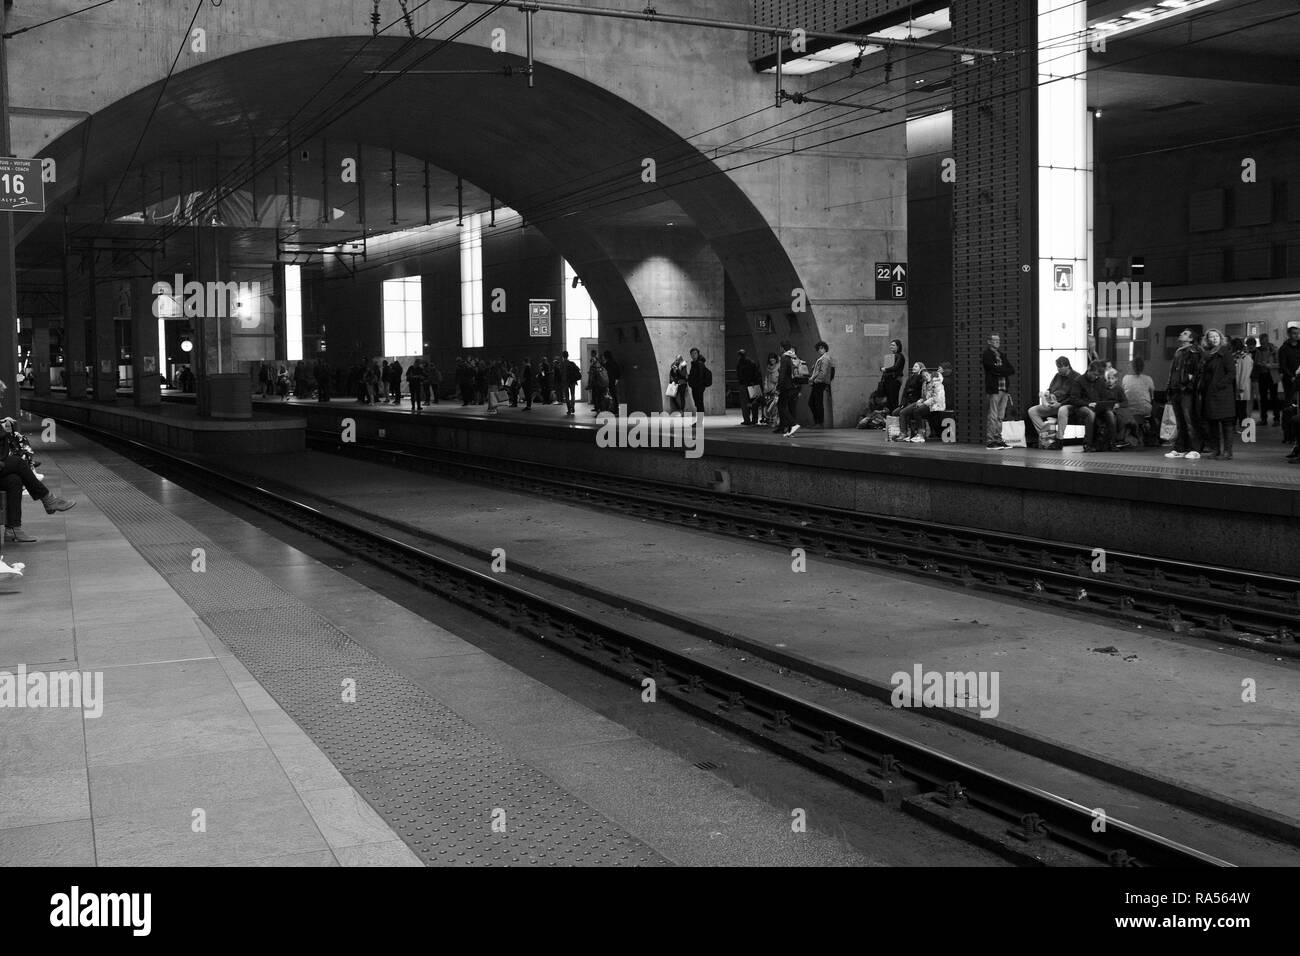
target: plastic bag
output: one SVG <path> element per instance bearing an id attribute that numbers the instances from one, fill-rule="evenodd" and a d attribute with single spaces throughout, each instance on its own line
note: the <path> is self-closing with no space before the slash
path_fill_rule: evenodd
<path id="1" fill-rule="evenodd" d="M 1175 439 L 1177 435 L 1177 417 L 1172 405 L 1167 404 L 1164 409 L 1159 432 L 1160 441 L 1171 441 Z"/>
<path id="2" fill-rule="evenodd" d="M 1026 448 L 1025 427 L 1023 420 L 1014 421 L 1003 421 L 1001 427 L 1002 441 L 1011 447 Z"/>

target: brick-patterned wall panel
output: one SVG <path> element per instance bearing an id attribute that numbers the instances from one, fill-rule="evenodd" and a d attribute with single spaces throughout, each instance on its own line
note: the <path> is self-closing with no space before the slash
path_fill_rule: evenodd
<path id="1" fill-rule="evenodd" d="M 953 151 L 957 173 L 953 196 L 953 247 L 954 345 L 958 392 L 958 439 L 963 442 L 984 441 L 985 407 L 981 354 L 989 335 L 997 331 L 1017 373 L 1011 381 L 1014 399 L 1022 409 L 1035 397 L 1025 391 L 1034 387 L 1037 318 L 1033 295 L 1035 274 L 1022 272 L 1020 265 L 1033 262 L 1036 170 L 1035 82 L 1036 4 L 1029 0 L 954 0 L 952 7 L 954 44 L 1021 52 L 1015 56 L 986 59 L 955 69 L 953 92 Z"/>

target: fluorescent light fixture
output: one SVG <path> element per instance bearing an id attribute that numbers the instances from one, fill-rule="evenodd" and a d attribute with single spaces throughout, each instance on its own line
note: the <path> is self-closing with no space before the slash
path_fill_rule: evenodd
<path id="1" fill-rule="evenodd" d="M 1090 23 L 1087 28 L 1091 31 L 1100 31 L 1108 37 L 1138 29 L 1167 20 L 1178 15 L 1209 6 L 1220 0 L 1160 0 L 1160 2 L 1136 8 L 1119 16 Z"/>
<path id="2" fill-rule="evenodd" d="M 827 69 L 838 64 L 851 62 L 861 55 L 869 55 L 882 51 L 884 47 L 872 44 L 861 47 L 854 43 L 842 43 L 826 49 L 803 54 L 782 64 L 782 72 L 791 75 L 804 75 Z M 915 39 L 951 29 L 951 16 L 948 7 L 938 11 L 915 18 L 907 22 L 875 31 L 870 35 L 893 39 Z M 761 71 L 767 74 L 774 74 L 777 69 L 773 66 Z"/>

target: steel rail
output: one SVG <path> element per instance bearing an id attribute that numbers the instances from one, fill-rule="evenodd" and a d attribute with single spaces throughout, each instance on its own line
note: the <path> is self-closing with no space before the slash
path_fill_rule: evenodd
<path id="1" fill-rule="evenodd" d="M 1106 573 L 1091 571 L 1092 551 L 1083 547 L 957 527 L 923 524 L 912 520 L 707 491 L 644 479 L 602 474 L 598 484 L 582 473 L 556 466 L 425 449 L 397 442 L 340 444 L 334 432 L 312 432 L 314 447 L 351 454 L 388 455 L 397 464 L 430 465 L 442 471 L 464 472 L 534 494 L 550 489 L 580 503 L 593 499 L 635 515 L 788 546 L 855 563 L 891 569 L 1070 610 L 1163 629 L 1300 659 L 1300 644 L 1295 643 L 1295 623 L 1300 614 L 1300 580 L 1110 551 Z"/>

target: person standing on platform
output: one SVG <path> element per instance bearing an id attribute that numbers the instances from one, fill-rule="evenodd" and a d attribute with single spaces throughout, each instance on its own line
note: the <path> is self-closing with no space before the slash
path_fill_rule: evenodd
<path id="1" fill-rule="evenodd" d="M 406 375 L 410 396 L 412 413 L 417 414 L 422 411 L 424 395 L 425 373 L 421 359 L 417 358 L 408 369 Z"/>
<path id="2" fill-rule="evenodd" d="M 811 371 L 809 382 L 810 386 L 809 407 L 814 420 L 814 427 L 820 429 L 824 428 L 825 406 L 825 397 L 829 393 L 835 370 L 833 359 L 829 356 L 829 345 L 823 341 L 818 341 L 815 346 L 818 356 Z"/>
<path id="3" fill-rule="evenodd" d="M 551 404 L 552 369 L 548 358 L 544 356 L 540 359 L 537 371 L 540 400 L 541 404 L 546 405 Z"/>
<path id="4" fill-rule="evenodd" d="M 561 371 L 563 375 L 564 387 L 563 391 L 566 408 L 566 417 L 571 417 L 575 415 L 575 393 L 578 385 L 581 381 L 582 375 L 580 368 L 570 360 L 568 351 L 562 351 Z"/>
<path id="5" fill-rule="evenodd" d="M 1251 386 L 1253 375 L 1253 358 L 1244 341 L 1238 337 L 1231 340 L 1235 374 L 1235 428 L 1240 429 L 1250 411 Z"/>
<path id="6" fill-rule="evenodd" d="M 760 423 L 767 426 L 774 426 L 777 422 L 778 416 L 780 356 L 775 353 L 769 352 L 766 361 L 766 367 L 763 372 L 763 416 Z"/>
<path id="7" fill-rule="evenodd" d="M 424 365 L 426 370 L 425 387 L 425 403 L 438 404 L 439 400 L 438 394 L 442 383 L 442 375 L 437 364 L 431 360 Z"/>
<path id="8" fill-rule="evenodd" d="M 885 363 L 881 366 L 882 378 L 879 386 L 887 398 L 888 406 L 891 411 L 899 406 L 899 393 L 902 387 L 904 374 L 907 368 L 906 361 L 901 340 L 895 339 L 890 342 L 889 347 L 890 356 Z"/>
<path id="9" fill-rule="evenodd" d="M 1229 460 L 1233 458 L 1233 442 L 1236 384 L 1236 367 L 1231 348 L 1219 330 L 1210 328 L 1203 337 L 1203 354 L 1199 384 L 1202 418 L 1206 425 L 1207 440 L 1211 449 L 1210 458 Z"/>
<path id="10" fill-rule="evenodd" d="M 738 352 L 736 372 L 740 396 L 743 426 L 758 425 L 759 409 L 763 394 L 762 375 L 756 362 L 748 358 L 745 350 L 741 348 Z"/>
<path id="11" fill-rule="evenodd" d="M 286 402 L 289 395 L 291 385 L 288 372 L 285 366 L 281 365 L 278 369 L 276 384 L 276 390 L 283 403 Z"/>
<path id="12" fill-rule="evenodd" d="M 525 357 L 520 375 L 520 380 L 525 411 L 531 410 L 534 391 L 536 387 L 536 374 L 530 359 Z"/>
<path id="13" fill-rule="evenodd" d="M 567 387 L 566 382 L 566 360 L 562 357 L 551 359 L 553 398 L 556 404 L 564 404 Z"/>
<path id="14" fill-rule="evenodd" d="M 330 385 L 330 369 L 326 361 L 322 358 L 316 361 L 314 372 L 315 379 L 317 386 L 317 395 L 318 401 L 327 403 L 331 400 Z"/>
<path id="15" fill-rule="evenodd" d="M 1282 381 L 1282 405 L 1300 404 L 1300 326 L 1293 324 L 1287 328 L 1287 339 L 1277 351 L 1277 361 Z M 1278 423 L 1280 423 L 1281 412 L 1279 407 L 1278 412 Z"/>
<path id="16" fill-rule="evenodd" d="M 609 380 L 608 373 L 600 361 L 597 351 L 593 349 L 589 355 L 588 378 L 587 386 L 592 395 L 592 401 L 593 415 L 607 408 Z"/>
<path id="17" fill-rule="evenodd" d="M 464 357 L 456 357 L 455 377 L 456 385 L 461 398 L 462 407 L 468 406 L 471 402 L 473 395 L 473 373 Z M 516 403 L 512 398 L 512 406 Z"/>
<path id="18" fill-rule="evenodd" d="M 986 444 L 987 449 L 1000 450 L 1011 447 L 1002 439 L 1002 425 L 1010 402 L 1009 379 L 1016 371 L 1000 347 L 1000 334 L 994 333 L 988 337 L 986 349 L 982 353 L 981 361 L 984 372 L 984 389 L 987 397 Z"/>
<path id="19" fill-rule="evenodd" d="M 400 405 L 401 401 L 401 386 L 403 378 L 403 368 L 399 360 L 395 358 L 389 369 L 389 378 L 386 384 L 389 392 L 388 401 L 395 405 Z"/>
<path id="20" fill-rule="evenodd" d="M 617 413 L 619 404 L 618 385 L 621 378 L 621 367 L 615 360 L 610 349 L 603 352 L 603 364 L 609 380 L 609 395 L 610 409 Z"/>
<path id="21" fill-rule="evenodd" d="M 670 397 L 670 413 L 684 413 L 689 376 L 689 367 L 683 356 L 679 354 L 674 360 L 669 370 L 669 385 L 673 393 Z"/>
<path id="22" fill-rule="evenodd" d="M 1277 383 L 1274 376 L 1279 367 L 1278 349 L 1270 343 L 1268 333 L 1262 333 L 1259 337 L 1259 343 L 1252 355 L 1254 366 L 1253 370 L 1255 381 L 1259 393 L 1260 425 L 1267 425 L 1269 420 L 1269 411 L 1272 410 L 1274 427 L 1279 425 L 1281 411 L 1277 391 Z"/>
<path id="23" fill-rule="evenodd" d="M 388 399 L 389 384 L 391 375 L 390 370 L 390 364 L 387 359 L 383 360 L 378 379 L 375 399 L 376 403 L 386 403 Z"/>
<path id="24" fill-rule="evenodd" d="M 781 433 L 783 437 L 792 437 L 800 428 L 795 419 L 795 409 L 800 390 L 800 385 L 796 378 L 795 364 L 797 355 L 790 340 L 781 340 L 782 354 L 779 364 L 777 392 L 779 423 L 773 431 Z"/>
<path id="25" fill-rule="evenodd" d="M 697 348 L 691 348 L 690 352 L 691 360 L 687 380 L 693 400 L 696 413 L 703 415 L 705 410 L 705 390 L 712 385 L 712 377 L 711 370 L 707 368 L 706 360 Z"/>
<path id="26" fill-rule="evenodd" d="M 1168 403 L 1173 405 L 1177 422 L 1177 432 L 1174 449 L 1166 454 L 1166 458 L 1180 458 L 1199 459 L 1202 444 L 1197 391 L 1201 375 L 1202 351 L 1195 345 L 1193 332 L 1185 329 L 1179 336 L 1179 346 L 1172 361 L 1166 392 Z"/>

